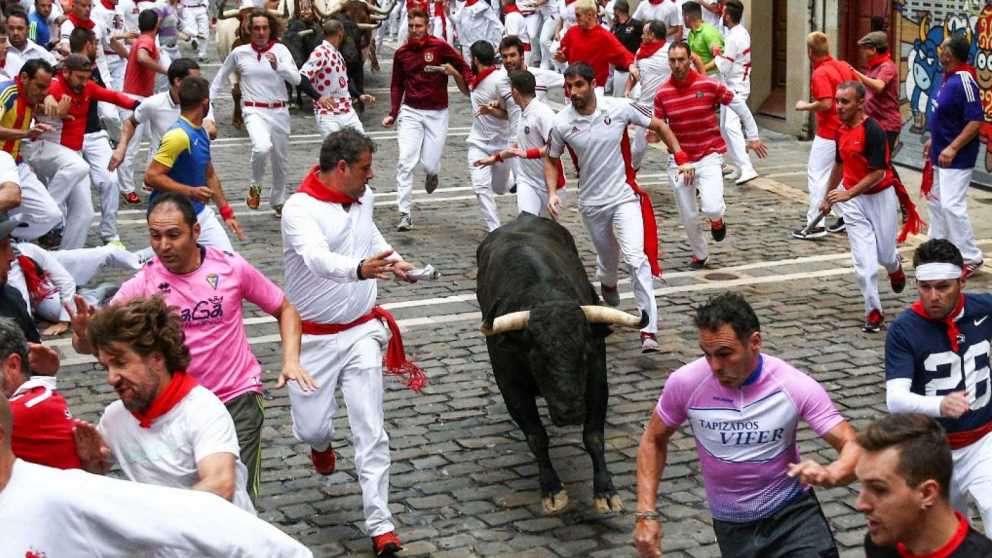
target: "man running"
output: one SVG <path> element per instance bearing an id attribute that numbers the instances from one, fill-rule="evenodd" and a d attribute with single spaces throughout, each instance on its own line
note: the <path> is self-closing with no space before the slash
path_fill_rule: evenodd
<path id="1" fill-rule="evenodd" d="M 426 171 L 425 188 L 428 194 L 436 190 L 448 125 L 448 97 L 447 92 L 448 76 L 452 77 L 463 95 L 469 95 L 468 83 L 473 74 L 461 56 L 446 42 L 428 34 L 429 15 L 421 10 L 411 10 L 408 15 L 409 39 L 395 52 L 391 84 L 391 105 L 389 114 L 381 122 L 387 129 L 397 124 L 398 145 L 397 176 L 398 207 L 400 215 L 397 230 L 403 232 L 411 230 L 413 221 L 411 216 L 413 171 L 418 165 Z"/>
<path id="2" fill-rule="evenodd" d="M 610 66 L 628 68 L 634 61 L 634 55 L 625 48 L 619 40 L 598 22 L 598 9 L 594 0 L 577 0 L 574 5 L 577 23 L 566 32 L 562 39 L 559 51 L 556 55 L 557 60 L 571 64 L 582 62 L 593 68 L 596 85 L 595 93 L 601 97 L 605 94 L 605 85 L 608 79 Z"/>
<path id="3" fill-rule="evenodd" d="M 499 51 L 503 66 L 509 80 L 509 73 L 524 71 L 529 71 L 535 78 L 535 92 L 536 98 L 544 101 L 549 90 L 562 88 L 564 84 L 564 78 L 561 72 L 535 67 L 527 67 L 524 63 L 524 56 L 525 52 L 523 44 L 517 36 L 506 36 L 499 42 Z M 509 102 L 511 98 L 507 97 L 508 93 L 504 93 L 504 101 Z M 515 110 L 512 106 L 510 110 Z"/>
<path id="4" fill-rule="evenodd" d="M 697 309 L 695 320 L 703 356 L 671 373 L 641 440 L 637 457 L 637 506 L 633 541 L 642 557 L 660 557 L 661 525 L 656 503 L 659 486 L 668 458 L 669 444 L 681 425 L 689 421 L 696 444 L 706 495 L 721 556 L 725 558 L 761 558 L 769 556 L 838 556 L 831 530 L 811 486 L 834 487 L 848 484 L 854 480 L 854 469 L 862 451 L 855 441 L 855 431 L 835 408 L 825 388 L 809 376 L 780 359 L 762 352 L 763 339 L 758 318 L 747 301 L 737 293 L 722 293 Z M 837 460 L 825 466 L 809 458 L 800 461 L 797 432 L 800 419 L 839 453 Z"/>
<path id="5" fill-rule="evenodd" d="M 644 23 L 641 46 L 636 52 L 634 66 L 637 70 L 629 76 L 625 87 L 624 96 L 633 99 L 640 104 L 653 105 L 658 88 L 668 80 L 671 74 L 671 66 L 668 56 L 670 45 L 666 40 L 667 30 L 665 23 L 655 20 Z M 646 129 L 637 127 L 632 140 L 632 164 L 635 170 L 639 170 L 647 148 Z"/>
<path id="6" fill-rule="evenodd" d="M 921 413 L 937 419 L 947 432 L 954 464 L 954 472 L 950 486 L 950 500 L 955 509 L 967 515 L 969 501 L 973 500 L 982 517 L 986 535 L 992 534 L 992 436 L 988 435 L 992 428 L 992 384 L 989 377 L 989 357 L 992 335 L 992 294 L 964 294 L 965 264 L 959 249 L 947 239 L 932 239 L 918 246 L 913 257 L 919 300 L 906 310 L 889 326 L 885 347 L 886 375 L 886 402 L 890 413 Z"/>
<path id="7" fill-rule="evenodd" d="M 655 219 L 649 196 L 637 185 L 631 165 L 627 129 L 628 123 L 647 128 L 659 135 L 678 162 L 678 169 L 690 184 L 694 171 L 674 134 L 664 122 L 651 116 L 651 109 L 624 99 L 600 97 L 594 92 L 598 86 L 591 66 L 581 62 L 569 66 L 565 73 L 566 84 L 570 90 L 570 105 L 556 115 L 550 135 L 545 163 L 545 186 L 548 192 L 548 210 L 553 219 L 558 219 L 562 201 L 557 194 L 560 172 L 560 158 L 568 146 L 574 152 L 580 169 L 578 198 L 580 212 L 597 254 L 597 274 L 603 299 L 609 306 L 618 306 L 620 298 L 617 286 L 617 267 L 621 253 L 632 280 L 637 307 L 648 315 L 649 321 L 641 331 L 641 352 L 657 352 L 657 313 L 652 276 L 660 276 Z"/>
<path id="8" fill-rule="evenodd" d="M 722 19 L 725 30 L 723 45 L 716 55 L 714 61 L 721 82 L 738 97 L 746 103 L 750 95 L 751 51 L 751 39 L 749 33 L 740 23 L 743 13 L 743 6 L 735 1 L 724 4 Z M 738 116 L 726 106 L 720 106 L 720 127 L 726 141 L 731 162 L 739 171 L 736 181 L 736 185 L 742 185 L 758 177 L 757 173 L 748 155 L 741 122 Z"/>
<path id="9" fill-rule="evenodd" d="M 697 270 L 706 266 L 709 255 L 707 241 L 702 235 L 699 223 L 699 212 L 709 219 L 711 236 L 718 243 L 726 237 L 727 227 L 723 218 L 726 209 L 723 193 L 722 155 L 726 148 L 713 107 L 719 104 L 732 110 L 743 123 L 748 146 L 762 159 L 767 155 L 767 149 L 759 138 L 757 125 L 744 100 L 715 80 L 699 74 L 691 68 L 691 53 L 687 43 L 678 43 L 669 47 L 668 54 L 672 73 L 670 79 L 659 88 L 654 100 L 654 115 L 666 121 L 679 140 L 687 160 L 695 168 L 694 183 L 689 183 L 678 176 L 677 156 L 670 156 L 668 166 L 669 180 L 673 188 L 679 213 L 693 253 L 689 268 Z"/>

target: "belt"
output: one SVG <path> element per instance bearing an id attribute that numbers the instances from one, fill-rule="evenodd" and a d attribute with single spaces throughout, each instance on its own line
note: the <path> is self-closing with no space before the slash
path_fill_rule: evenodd
<path id="1" fill-rule="evenodd" d="M 182 5 L 183 8 L 193 8 L 206 7 L 206 5 L 204 4 L 197 4 L 195 5 Z"/>
<path id="2" fill-rule="evenodd" d="M 243 101 L 243 106 L 246 107 L 260 108 L 273 109 L 285 108 L 288 104 L 284 101 L 278 101 L 270 103 L 262 102 L 249 101 L 245 100 L 247 101 Z"/>

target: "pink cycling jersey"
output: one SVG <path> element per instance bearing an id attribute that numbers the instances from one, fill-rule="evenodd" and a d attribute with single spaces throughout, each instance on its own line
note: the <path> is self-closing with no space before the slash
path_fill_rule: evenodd
<path id="1" fill-rule="evenodd" d="M 186 344 L 191 353 L 191 362 L 186 371 L 225 403 L 246 392 L 261 392 L 261 367 L 251 351 L 243 322 L 242 300 L 248 300 L 270 314 L 278 310 L 284 299 L 283 291 L 240 256 L 208 247 L 203 249 L 203 259 L 200 267 L 191 273 L 179 275 L 169 272 L 157 258 L 150 261 L 131 279 L 124 283 L 113 298 L 112 303 L 125 302 L 131 299 L 161 294 L 169 306 L 176 307 L 181 317 Z"/>
<path id="2" fill-rule="evenodd" d="M 819 436 L 823 436 L 844 420 L 821 385 L 813 379 L 778 358 L 761 354 L 758 369 L 740 389 L 725 388 L 719 383 L 705 359 L 701 358 L 678 369 L 667 380 L 656 408 L 659 417 L 669 428 L 676 428 L 688 419 L 695 438 L 707 496 L 712 516 L 719 520 L 739 523 L 759 520 L 770 516 L 807 489 L 787 474 L 788 465 L 799 460 L 796 436 L 798 420 L 801 416 Z"/>

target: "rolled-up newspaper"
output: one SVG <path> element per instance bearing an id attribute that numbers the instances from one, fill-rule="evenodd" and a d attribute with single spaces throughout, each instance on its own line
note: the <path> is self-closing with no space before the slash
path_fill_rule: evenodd
<path id="1" fill-rule="evenodd" d="M 432 265 L 429 264 L 422 268 L 416 268 L 407 272 L 407 277 L 419 281 L 431 281 L 439 279 L 441 275 Z"/>

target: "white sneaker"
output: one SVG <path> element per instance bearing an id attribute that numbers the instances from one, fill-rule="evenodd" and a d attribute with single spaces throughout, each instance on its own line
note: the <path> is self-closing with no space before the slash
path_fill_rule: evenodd
<path id="1" fill-rule="evenodd" d="M 397 232 L 404 232 L 408 231 L 412 229 L 412 220 L 409 214 L 403 212 L 397 225 Z"/>
<path id="2" fill-rule="evenodd" d="M 736 181 L 736 185 L 743 185 L 757 177 L 760 175 L 752 168 L 747 170 L 743 170 L 741 175 Z"/>

